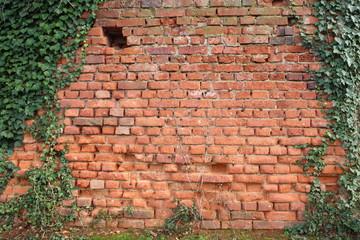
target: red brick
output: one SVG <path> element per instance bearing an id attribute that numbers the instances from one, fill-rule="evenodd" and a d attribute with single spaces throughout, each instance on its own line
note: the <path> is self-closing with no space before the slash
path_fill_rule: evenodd
<path id="1" fill-rule="evenodd" d="M 219 16 L 244 16 L 248 14 L 248 9 L 246 8 L 219 8 L 217 13 L 218 13 Z"/>
<path id="2" fill-rule="evenodd" d="M 307 102 L 305 101 L 278 101 L 277 104 L 278 108 L 281 109 L 292 109 L 297 108 L 295 109 L 303 108 L 307 108 Z"/>
<path id="3" fill-rule="evenodd" d="M 260 201 L 258 200 L 263 201 L 264 199 L 264 194 L 262 193 L 245 193 L 241 192 L 237 194 L 237 197 L 239 201 L 245 202 L 249 202 Z"/>
<path id="4" fill-rule="evenodd" d="M 94 157 L 94 154 L 90 153 L 68 153 L 67 155 L 66 153 L 66 158 L 70 161 L 84 161 L 88 162 L 89 161 L 93 161 Z"/>
<path id="5" fill-rule="evenodd" d="M 280 15 L 281 13 L 281 9 L 279 8 L 272 8 L 269 7 L 265 8 L 250 8 L 250 15 Z"/>
<path id="6" fill-rule="evenodd" d="M 91 206 L 92 200 L 91 198 L 77 198 L 77 206 L 82 207 L 86 207 Z"/>
<path id="7" fill-rule="evenodd" d="M 285 45 L 283 46 L 279 46 L 278 48 L 278 52 L 281 53 L 301 53 L 309 51 L 305 49 L 301 46 L 297 46 Z"/>
<path id="8" fill-rule="evenodd" d="M 294 212 L 267 212 L 266 214 L 266 218 L 270 220 L 274 220 L 291 221 L 295 221 L 296 219 L 296 213 Z"/>
<path id="9" fill-rule="evenodd" d="M 218 65 L 214 66 L 214 72 L 238 72 L 242 71 L 242 66 L 240 65 L 226 65 L 222 64 L 224 65 Z"/>
<path id="10" fill-rule="evenodd" d="M 245 145 L 245 140 L 244 138 L 236 137 L 216 137 L 215 140 L 215 144 L 224 145 Z"/>
<path id="11" fill-rule="evenodd" d="M 79 127 L 71 126 L 66 126 L 64 129 L 64 134 L 73 135 L 75 135 L 80 134 L 80 129 Z"/>
<path id="12" fill-rule="evenodd" d="M 253 221 L 253 229 L 283 229 L 285 226 L 284 221 Z"/>
<path id="13" fill-rule="evenodd" d="M 90 135 L 96 135 L 100 134 L 100 128 L 98 127 L 83 127 L 81 132 L 83 133 L 81 134 Z"/>
<path id="14" fill-rule="evenodd" d="M 252 229 L 252 221 L 240 220 L 234 220 L 233 222 L 232 220 L 230 225 L 232 229 Z"/>
<path id="15" fill-rule="evenodd" d="M 114 108 L 116 104 L 116 102 L 111 100 L 95 100 L 93 101 L 88 101 L 87 103 L 87 107 L 94 108 Z"/>
<path id="16" fill-rule="evenodd" d="M 201 180 L 205 183 L 225 183 L 232 182 L 233 180 L 233 176 L 229 175 L 212 175 L 208 174 L 203 176 L 203 180 Z"/>
<path id="17" fill-rule="evenodd" d="M 276 164 L 277 162 L 277 157 L 275 156 L 247 156 L 248 163 L 253 164 Z"/>
<path id="18" fill-rule="evenodd" d="M 77 82 L 73 82 L 75 83 L 71 83 L 69 87 L 69 90 L 86 90 L 88 85 L 86 84 L 88 83 Z"/>
<path id="19" fill-rule="evenodd" d="M 132 219 L 122 219 L 118 221 L 120 222 L 119 223 L 118 227 L 123 228 L 140 229 L 144 229 L 145 227 L 144 220 Z"/>
<path id="20" fill-rule="evenodd" d="M 279 120 L 271 119 L 251 119 L 247 120 L 248 127 L 274 127 L 279 126 L 278 121 Z"/>
<path id="21" fill-rule="evenodd" d="M 90 188 L 93 189 L 104 189 L 105 183 L 104 181 L 100 180 L 91 180 L 90 183 Z"/>
<path id="22" fill-rule="evenodd" d="M 171 179 L 172 181 L 187 182 L 200 182 L 201 178 L 201 175 L 199 174 L 190 174 L 180 173 L 176 173 L 171 175 Z"/>
<path id="23" fill-rule="evenodd" d="M 85 57 L 86 63 L 89 64 L 100 64 L 105 63 L 105 57 L 103 56 L 97 56 L 91 55 L 93 56 L 89 56 Z"/>
<path id="24" fill-rule="evenodd" d="M 183 9 L 157 9 L 155 12 L 155 16 L 158 17 L 180 17 L 185 15 L 185 10 Z"/>
<path id="25" fill-rule="evenodd" d="M 220 221 L 216 220 L 207 220 L 205 221 L 201 221 L 201 228 L 206 229 L 220 229 Z"/>
<path id="26" fill-rule="evenodd" d="M 127 108 L 146 108 L 148 105 L 148 100 L 121 100 L 120 103 L 120 107 Z"/>
<path id="27" fill-rule="evenodd" d="M 147 89 L 147 83 L 145 82 L 124 82 L 122 81 L 118 83 L 117 89 L 126 90 L 140 90 Z"/>
<path id="28" fill-rule="evenodd" d="M 179 54 L 191 55 L 194 54 L 204 54 L 208 53 L 208 48 L 206 47 L 188 46 L 190 47 L 179 47 L 178 52 L 179 50 Z"/>
<path id="29" fill-rule="evenodd" d="M 264 211 L 264 212 L 268 211 L 272 211 L 273 209 L 273 203 L 269 202 L 259 202 L 258 205 L 258 210 L 260 211 Z"/>
<path id="30" fill-rule="evenodd" d="M 216 14 L 216 9 L 214 8 L 195 8 L 191 9 L 187 9 L 186 12 L 186 16 L 215 16 Z"/>
<path id="31" fill-rule="evenodd" d="M 164 107 L 167 108 L 174 108 L 179 107 L 179 101 L 175 100 L 150 100 L 149 103 L 149 107 L 153 107 L 160 108 Z"/>
<path id="32" fill-rule="evenodd" d="M 287 17 L 275 16 L 266 16 L 262 17 L 257 17 L 256 20 L 256 24 L 265 25 L 287 25 L 288 23 L 288 19 Z"/>
<path id="33" fill-rule="evenodd" d="M 106 143 L 105 137 L 103 136 L 78 136 L 77 138 L 76 136 L 76 141 L 81 144 L 102 143 Z"/>
<path id="34" fill-rule="evenodd" d="M 157 71 L 157 65 L 153 64 L 134 64 L 129 66 L 129 71 L 140 72 L 152 72 Z"/>
<path id="35" fill-rule="evenodd" d="M 146 52 L 153 55 L 171 55 L 176 53 L 176 48 L 174 47 L 151 47 L 146 49 Z"/>
<path id="36" fill-rule="evenodd" d="M 129 135 L 130 133 L 130 128 L 128 127 L 117 127 L 115 131 L 115 134 L 120 135 Z"/>
<path id="37" fill-rule="evenodd" d="M 116 23 L 115 23 L 117 27 L 125 27 L 140 26 L 145 25 L 145 19 L 143 18 L 132 18 L 130 19 L 124 19 L 116 20 Z"/>
<path id="38" fill-rule="evenodd" d="M 299 195 L 295 193 L 270 193 L 269 196 L 269 201 L 272 202 L 298 202 L 299 200 Z"/>
<path id="39" fill-rule="evenodd" d="M 306 72 L 306 66 L 302 65 L 294 64 L 286 64 L 282 65 L 277 65 L 277 71 L 282 72 Z"/>
<path id="40" fill-rule="evenodd" d="M 246 175 L 240 174 L 242 175 L 235 175 L 234 178 L 234 182 L 249 183 L 264 183 L 265 179 L 263 176 L 253 175 Z"/>
<path id="41" fill-rule="evenodd" d="M 138 126 L 163 126 L 165 124 L 164 119 L 160 118 L 136 118 L 135 125 Z"/>
<path id="42" fill-rule="evenodd" d="M 64 108 L 70 106 L 72 108 L 84 108 L 85 106 L 85 105 L 84 101 L 78 100 L 61 100 L 60 103 L 61 108 Z"/>
<path id="43" fill-rule="evenodd" d="M 264 213 L 260 212 L 255 212 L 244 209 L 246 211 L 233 211 L 232 214 L 232 219 L 236 219 L 251 220 L 263 220 L 265 218 Z M 255 205 L 255 209 L 257 204 L 255 203 L 247 203 L 245 204 L 250 204 Z M 252 221 L 247 221 L 250 222 Z"/>
<path id="44" fill-rule="evenodd" d="M 150 190 L 152 191 L 143 191 L 142 193 L 142 197 L 145 199 L 153 199 L 157 200 L 164 199 L 170 199 L 171 196 L 169 191 L 156 191 Z"/>
<path id="45" fill-rule="evenodd" d="M 286 174 L 287 175 L 276 175 L 268 176 L 267 179 L 267 183 L 278 184 L 296 183 L 297 183 L 297 176 L 293 175 L 290 175 Z"/>

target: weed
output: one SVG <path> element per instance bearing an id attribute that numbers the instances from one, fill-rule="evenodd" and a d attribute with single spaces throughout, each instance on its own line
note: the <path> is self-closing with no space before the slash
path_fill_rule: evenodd
<path id="1" fill-rule="evenodd" d="M 191 232 L 193 224 L 198 221 L 202 219 L 197 208 L 194 204 L 190 207 L 189 207 L 177 200 L 177 206 L 171 211 L 175 214 L 171 217 L 167 218 L 164 225 L 162 230 L 166 233 L 170 234 L 179 233 L 185 234 L 189 232 Z"/>

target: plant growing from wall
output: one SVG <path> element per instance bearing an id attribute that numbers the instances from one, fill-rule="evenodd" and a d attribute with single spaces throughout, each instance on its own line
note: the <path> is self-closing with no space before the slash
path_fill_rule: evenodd
<path id="1" fill-rule="evenodd" d="M 61 135 L 64 125 L 61 120 L 56 94 L 59 89 L 69 85 L 80 74 L 82 61 L 76 61 L 76 52 L 81 46 L 85 47 L 86 34 L 94 22 L 95 16 L 94 12 L 101 0 L 37 0 L 3 0 L 0 4 L 0 105 L 0 195 L 4 190 L 7 184 L 18 169 L 13 163 L 5 160 L 13 154 L 13 148 L 21 145 L 24 131 L 28 130 L 35 139 L 42 143 L 42 150 L 40 156 L 40 164 L 29 169 L 22 178 L 28 182 L 30 187 L 26 194 L 14 198 L 6 202 L 0 203 L 0 231 L 11 229 L 15 220 L 20 220 L 24 224 L 33 226 L 45 230 L 50 227 L 54 229 L 61 227 L 64 220 L 73 220 L 75 206 L 65 207 L 63 201 L 71 198 L 74 189 L 73 180 L 68 162 L 64 156 L 67 150 L 57 143 L 57 138 Z M 28 119 L 34 119 L 33 124 L 29 127 L 23 122 Z M 88 17 L 80 18 L 84 12 L 89 12 Z M 36 116 L 37 111 L 45 109 L 44 113 Z M 64 60 L 62 64 L 58 64 L 60 57 Z"/>
<path id="2" fill-rule="evenodd" d="M 197 208 L 194 204 L 190 207 L 186 206 L 184 203 L 180 203 L 180 200 L 174 200 L 178 202 L 176 206 L 173 210 L 172 208 L 173 215 L 165 220 L 165 224 L 162 229 L 165 232 L 169 234 L 174 234 L 176 233 L 182 235 L 186 234 L 190 232 L 193 226 L 193 224 L 202 219 Z"/>
<path id="3" fill-rule="evenodd" d="M 101 221 L 111 221 L 124 217 L 125 215 L 127 216 L 131 216 L 134 214 L 135 210 L 133 210 L 131 206 L 128 206 L 123 209 L 119 211 L 116 213 L 109 212 L 102 210 L 100 210 L 98 214 L 95 215 L 92 224 L 96 225 L 97 224 Z"/>
<path id="4" fill-rule="evenodd" d="M 299 162 L 308 176 L 312 176 L 314 180 L 309 193 L 307 208 L 304 214 L 305 223 L 288 230 L 293 239 L 306 239 L 302 234 L 312 235 L 319 239 L 359 239 L 360 229 L 360 146 L 359 120 L 360 100 L 360 6 L 359 0 L 334 0 L 330 1 L 324 0 L 318 0 L 312 6 L 314 10 L 314 15 L 319 21 L 314 24 L 317 29 L 314 33 L 307 32 L 305 24 L 300 27 L 305 46 L 311 49 L 321 62 L 322 68 L 314 71 L 310 71 L 312 80 L 316 81 L 321 102 L 324 106 L 326 101 L 332 102 L 332 107 L 325 110 L 326 114 L 325 118 L 329 121 L 328 129 L 321 144 L 316 146 L 303 145 L 298 147 L 308 149 L 308 153 L 303 160 Z M 325 190 L 319 177 L 326 165 L 323 160 L 329 145 L 340 139 L 342 146 L 346 150 L 347 160 L 340 167 L 345 171 L 338 182 L 340 187 L 338 191 Z"/>

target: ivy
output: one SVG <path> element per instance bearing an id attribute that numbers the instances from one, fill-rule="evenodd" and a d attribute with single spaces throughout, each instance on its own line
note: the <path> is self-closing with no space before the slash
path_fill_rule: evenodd
<path id="1" fill-rule="evenodd" d="M 310 72 L 312 80 L 316 81 L 318 85 L 318 91 L 322 105 L 326 106 L 327 101 L 332 102 L 332 107 L 325 110 L 326 114 L 325 119 L 329 121 L 328 129 L 321 144 L 317 146 L 298 146 L 302 148 L 310 148 L 304 159 L 298 163 L 305 170 L 305 174 L 314 178 L 308 197 L 307 209 L 304 213 L 305 222 L 288 230 L 288 234 L 294 239 L 308 239 L 303 235 L 311 235 L 319 239 L 359 239 L 360 231 L 360 160 L 360 135 L 359 131 L 360 123 L 359 111 L 360 107 L 360 6 L 359 0 L 318 0 L 313 5 L 314 15 L 319 21 L 314 24 L 317 30 L 312 34 L 306 31 L 306 25 L 300 27 L 305 46 L 311 49 L 321 62 L 321 69 Z M 336 140 L 340 140 L 347 156 L 346 162 L 340 165 L 344 172 L 341 176 L 338 183 L 340 187 L 338 191 L 325 190 L 319 178 L 326 165 L 323 160 L 328 148 Z"/>
<path id="2" fill-rule="evenodd" d="M 4 190 L 8 182 L 19 169 L 11 162 L 6 160 L 12 155 L 14 147 L 21 146 L 24 132 L 28 130 L 37 141 L 42 143 L 39 166 L 32 166 L 24 175 L 15 177 L 28 181 L 30 187 L 26 194 L 20 196 L 16 196 L 9 201 L 0 203 L 0 231 L 12 229 L 14 221 L 33 226 L 44 231 L 50 227 L 54 230 L 62 226 L 63 222 L 74 220 L 76 206 L 64 206 L 63 201 L 72 198 L 72 194 L 75 189 L 68 162 L 65 156 L 67 151 L 66 147 L 59 145 L 56 139 L 61 135 L 64 125 L 59 113 L 59 107 L 57 95 L 58 90 L 67 86 L 80 75 L 82 62 L 76 60 L 76 52 L 81 46 L 84 51 L 86 36 L 95 19 L 95 11 L 102 0 L 1 0 L 0 7 L 0 114 L 0 195 Z M 28 127 L 24 122 L 33 118 L 33 124 Z M 85 11 L 89 13 L 87 18 L 80 18 Z M 38 110 L 45 110 L 43 114 L 38 115 Z M 84 53 L 79 57 L 84 60 Z"/>

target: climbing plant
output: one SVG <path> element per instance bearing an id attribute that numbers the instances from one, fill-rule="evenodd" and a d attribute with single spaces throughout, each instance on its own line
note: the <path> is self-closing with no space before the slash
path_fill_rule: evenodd
<path id="1" fill-rule="evenodd" d="M 26 194 L 14 198 L 6 202 L 0 203 L 0 231 L 11 229 L 15 220 L 20 220 L 24 223 L 44 230 L 48 227 L 61 227 L 64 220 L 73 220 L 75 207 L 63 206 L 63 200 L 71 199 L 74 189 L 73 180 L 68 162 L 64 156 L 67 150 L 57 142 L 57 138 L 61 135 L 64 125 L 60 116 L 57 95 L 58 90 L 67 86 L 80 75 L 82 62 L 76 59 L 76 51 L 80 48 L 84 49 L 87 33 L 95 19 L 95 11 L 102 0 L 0 0 L 0 116 L 0 195 L 4 190 L 7 184 L 17 171 L 17 167 L 12 162 L 5 160 L 12 155 L 14 147 L 21 146 L 24 132 L 29 131 L 34 138 L 41 142 L 40 165 L 31 167 L 23 176 L 16 177 L 27 180 L 30 187 Z M 33 118 L 33 125 L 27 126 L 23 121 Z M 42 114 L 37 114 L 40 109 L 45 109 Z M 80 17 L 87 11 L 87 17 Z"/>
<path id="2" fill-rule="evenodd" d="M 305 47 L 309 47 L 321 63 L 321 69 L 310 71 L 311 79 L 317 82 L 320 103 L 325 107 L 326 117 L 329 123 L 321 144 L 316 146 L 304 145 L 298 147 L 307 148 L 308 154 L 298 163 L 304 168 L 305 174 L 314 178 L 308 197 L 307 209 L 304 213 L 305 222 L 288 230 L 288 234 L 294 239 L 307 239 L 303 235 L 311 235 L 319 239 L 359 239 L 360 227 L 360 137 L 359 129 L 360 125 L 359 109 L 360 103 L 360 4 L 358 0 L 319 0 L 311 5 L 318 20 L 315 24 L 316 29 L 314 33 L 307 32 L 307 26 L 303 25 L 304 21 L 300 20 L 300 27 Z M 323 157 L 327 152 L 328 147 L 336 140 L 340 140 L 347 156 L 346 161 L 340 165 L 344 172 L 340 177 L 338 191 L 326 190 L 319 177 L 326 166 Z M 332 102 L 332 107 L 326 107 L 326 102 Z"/>

